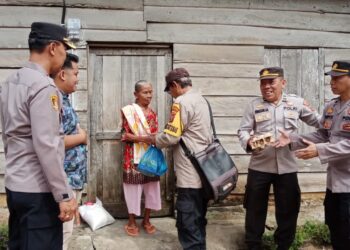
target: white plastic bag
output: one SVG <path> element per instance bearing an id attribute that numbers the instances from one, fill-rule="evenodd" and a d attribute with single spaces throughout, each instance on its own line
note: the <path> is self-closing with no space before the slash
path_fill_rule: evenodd
<path id="1" fill-rule="evenodd" d="M 102 203 L 97 197 L 96 199 L 96 203 L 90 204 L 85 204 L 79 207 L 79 212 L 81 216 L 88 224 L 93 231 L 110 224 L 114 223 L 115 219 L 103 208 Z"/>

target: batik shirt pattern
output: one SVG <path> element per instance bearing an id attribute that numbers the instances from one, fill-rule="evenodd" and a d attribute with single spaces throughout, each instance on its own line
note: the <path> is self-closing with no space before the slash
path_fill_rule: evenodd
<path id="1" fill-rule="evenodd" d="M 87 152 L 86 145 L 81 144 L 65 151 L 64 169 L 67 175 L 69 184 L 72 188 L 77 190 L 82 189 L 87 179 Z M 62 119 L 62 123 L 65 135 L 72 135 L 78 133 L 77 126 L 79 122 L 78 116 L 73 108 L 69 99 L 69 95 L 65 94 L 62 94 L 63 96 Z"/>

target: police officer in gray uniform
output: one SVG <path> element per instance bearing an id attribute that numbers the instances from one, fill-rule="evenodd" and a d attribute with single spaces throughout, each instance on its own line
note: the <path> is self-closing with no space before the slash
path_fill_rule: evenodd
<path id="1" fill-rule="evenodd" d="M 37 22 L 32 24 L 28 41 L 30 53 L 29 61 L 20 69 L 9 77 L 1 86 L 0 101 L 0 113 L 2 129 L 2 136 L 6 158 L 5 181 L 8 208 L 10 213 L 9 220 L 9 249 L 58 250 L 62 249 L 62 222 L 71 220 L 76 210 L 76 202 L 72 195 L 72 191 L 67 182 L 67 178 L 63 168 L 64 151 L 63 132 L 60 123 L 61 95 L 49 75 L 60 71 L 66 56 L 66 49 L 74 46 L 66 37 L 66 29 L 54 24 Z"/>
<path id="2" fill-rule="evenodd" d="M 275 199 L 276 213 L 276 219 L 278 227 L 275 233 L 275 239 L 279 249 L 288 250 L 294 239 L 298 214 L 300 206 L 300 191 L 297 176 L 297 164 L 289 147 L 284 147 L 277 149 L 271 146 L 272 140 L 277 137 L 279 129 L 283 129 L 289 132 L 295 132 L 298 128 L 298 121 L 301 120 L 311 126 L 318 127 L 319 123 L 318 115 L 309 107 L 304 99 L 293 95 L 288 95 L 282 92 L 287 82 L 284 78 L 283 69 L 278 67 L 265 68 L 260 71 L 260 88 L 262 96 L 251 101 L 248 105 L 243 116 L 238 133 L 241 144 L 244 150 L 252 153 L 248 173 L 244 204 L 246 211 L 246 221 L 245 225 L 246 233 L 245 240 L 249 249 L 261 249 L 261 238 L 263 234 L 266 220 L 269 194 L 271 183 L 273 187 Z"/>
<path id="3" fill-rule="evenodd" d="M 176 226 L 178 230 L 178 238 L 184 250 L 202 250 L 206 249 L 206 216 L 208 200 L 203 190 L 201 180 L 195 168 L 185 154 L 181 147 L 179 142 L 182 139 L 191 152 L 197 153 L 205 149 L 212 142 L 212 137 L 208 104 L 202 96 L 192 89 L 192 84 L 189 73 L 183 68 L 176 68 L 168 73 L 166 77 L 166 86 L 165 91 L 174 97 L 174 101 L 171 112 L 171 117 L 163 132 L 156 135 L 145 138 L 145 142 L 149 144 L 155 144 L 158 148 L 173 147 L 174 167 L 176 171 L 178 196 L 176 201 L 177 217 Z"/>
<path id="4" fill-rule="evenodd" d="M 321 120 L 321 128 L 315 132 L 308 134 L 299 136 L 295 134 L 290 134 L 289 136 L 292 142 L 291 147 L 294 150 L 299 148 L 303 148 L 296 151 L 297 157 L 301 159 L 309 159 L 314 157 L 318 157 L 322 164 L 328 163 L 327 174 L 327 189 L 324 203 L 325 207 L 325 221 L 330 230 L 332 246 L 336 250 L 345 250 L 350 248 L 350 150 L 350 61 L 334 61 L 331 71 L 325 74 L 331 76 L 331 88 L 333 93 L 340 96 L 333 99 L 325 105 L 324 111 Z M 289 143 L 288 134 L 283 132 L 278 146 L 284 146 Z"/>

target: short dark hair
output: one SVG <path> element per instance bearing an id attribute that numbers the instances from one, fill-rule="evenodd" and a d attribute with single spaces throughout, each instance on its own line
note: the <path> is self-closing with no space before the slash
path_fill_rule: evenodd
<path id="1" fill-rule="evenodd" d="M 42 53 L 47 45 L 48 45 L 52 42 L 56 42 L 55 41 L 46 39 L 34 38 L 29 38 L 28 40 L 28 44 L 30 52 L 33 52 Z"/>
<path id="2" fill-rule="evenodd" d="M 66 58 L 62 67 L 62 69 L 68 69 L 66 68 L 72 69 L 73 67 L 72 62 L 77 63 L 79 63 L 79 57 L 76 55 L 71 53 L 67 53 L 66 56 Z"/>

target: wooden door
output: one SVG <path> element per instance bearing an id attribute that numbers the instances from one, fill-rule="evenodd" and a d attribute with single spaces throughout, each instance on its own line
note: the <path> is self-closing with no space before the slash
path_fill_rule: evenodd
<path id="1" fill-rule="evenodd" d="M 171 49 L 167 47 L 132 47 L 114 47 L 112 48 L 90 47 L 88 68 L 89 94 L 90 155 L 88 193 L 89 198 L 99 197 L 106 208 L 114 217 L 127 217 L 127 211 L 122 188 L 122 146 L 120 128 L 121 115 L 120 110 L 124 105 L 131 104 L 134 100 L 134 83 L 139 80 L 148 80 L 152 82 L 154 94 L 151 106 L 158 114 L 160 131 L 164 126 L 170 109 L 171 99 L 167 94 L 163 92 L 165 85 L 165 75 L 172 67 L 172 56 Z M 173 169 L 169 163 L 169 170 L 165 176 L 161 177 L 162 210 L 154 215 L 169 215 L 173 213 Z M 168 160 L 170 155 L 168 151 L 164 151 Z"/>

